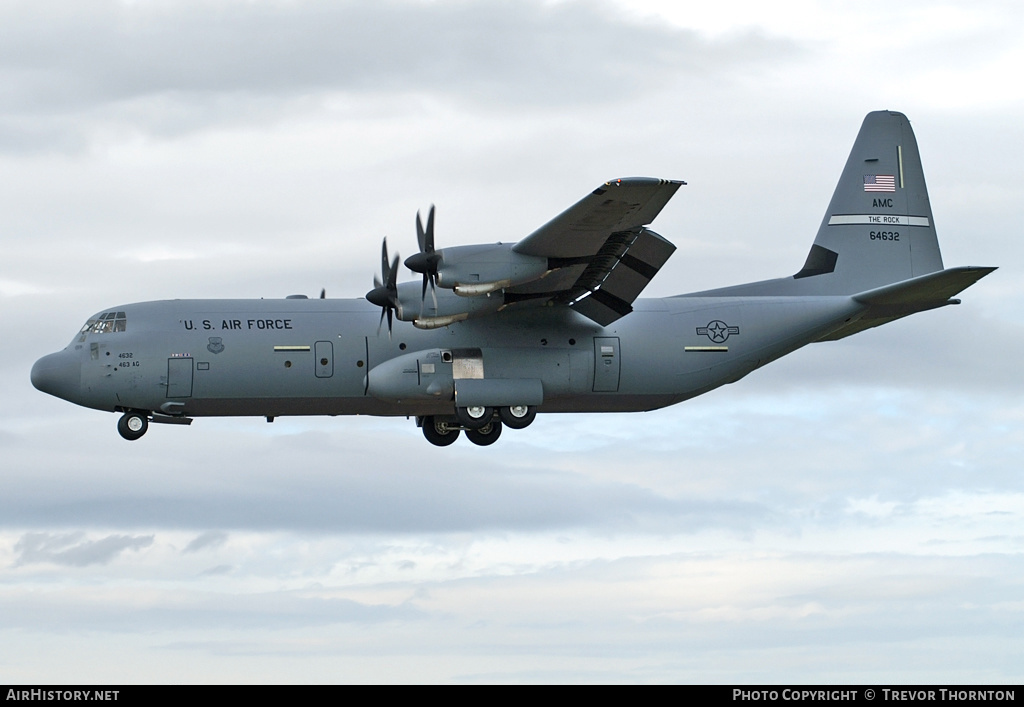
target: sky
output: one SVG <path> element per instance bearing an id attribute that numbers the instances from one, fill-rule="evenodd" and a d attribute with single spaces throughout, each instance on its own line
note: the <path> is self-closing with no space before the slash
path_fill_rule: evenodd
<path id="1" fill-rule="evenodd" d="M 1024 201 L 1024 9 L 1014 2 L 746 2 L 385 0 L 381 1 L 11 1 L 0 4 L 0 350 L 0 656 L 1 683 L 1020 683 L 1024 678 L 1024 382 L 1023 247 L 1018 239 Z M 812 345 L 711 394 L 649 414 L 549 415 L 489 446 L 431 447 L 405 418 L 199 418 L 191 427 L 157 426 L 136 443 L 119 438 L 114 415 L 80 408 L 32 389 L 28 373 L 36 358 L 65 346 L 89 315 L 123 303 L 158 299 L 310 296 L 360 297 L 371 287 L 383 236 L 403 255 L 415 252 L 414 212 L 437 204 L 437 245 L 518 240 L 611 177 L 648 176 L 688 181 L 652 226 L 679 248 L 644 294 L 664 296 L 792 274 L 801 267 L 864 114 L 899 109 L 914 122 L 945 265 L 1000 266 L 950 306 L 835 342 Z"/>

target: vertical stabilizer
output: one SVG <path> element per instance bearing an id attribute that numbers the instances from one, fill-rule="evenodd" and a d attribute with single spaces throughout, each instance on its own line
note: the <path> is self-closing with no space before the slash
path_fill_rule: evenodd
<path id="1" fill-rule="evenodd" d="M 821 279 L 809 288 L 835 294 L 850 294 L 901 281 L 943 269 L 920 157 L 913 131 L 906 116 L 898 112 L 878 111 L 866 116 L 804 266 L 794 279 Z"/>
<path id="2" fill-rule="evenodd" d="M 803 267 L 793 276 L 694 293 L 688 296 L 851 295 L 943 270 L 943 266 L 916 139 L 906 115 L 890 111 L 876 111 L 866 116 Z"/>

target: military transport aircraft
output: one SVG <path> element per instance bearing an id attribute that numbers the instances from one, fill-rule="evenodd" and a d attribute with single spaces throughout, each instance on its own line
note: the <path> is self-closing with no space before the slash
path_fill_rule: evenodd
<path id="1" fill-rule="evenodd" d="M 473 444 L 491 445 L 505 427 L 524 428 L 541 412 L 647 411 L 678 403 L 739 379 L 759 367 L 812 342 L 837 340 L 918 312 L 960 302 L 952 297 L 995 269 L 990 267 L 943 268 L 916 140 L 906 116 L 882 110 L 867 115 L 803 267 L 792 276 L 658 299 L 637 299 L 676 247 L 647 227 L 684 182 L 645 178 L 611 180 L 517 243 L 435 248 L 433 207 L 424 224 L 417 214 L 418 253 L 404 262 L 422 280 L 398 283 L 399 260 L 382 247 L 381 273 L 364 299 L 342 300 L 293 296 L 277 300 L 172 300 L 114 306 L 91 317 L 65 349 L 37 360 L 30 375 L 35 388 L 80 405 L 122 414 L 117 426 L 124 439 L 139 439 L 151 422 L 185 424 L 200 416 L 369 415 L 414 417 L 429 443 L 448 446 L 464 431 Z"/>

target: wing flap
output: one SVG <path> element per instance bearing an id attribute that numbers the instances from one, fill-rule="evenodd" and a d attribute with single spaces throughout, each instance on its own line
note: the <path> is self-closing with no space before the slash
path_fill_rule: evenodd
<path id="1" fill-rule="evenodd" d="M 659 235 L 645 228 L 659 213 L 684 182 L 650 178 L 628 178 L 606 183 L 512 247 L 515 253 L 548 259 L 550 272 L 541 279 L 506 289 L 506 304 L 551 302 L 568 306 L 583 315 L 604 326 L 631 312 L 633 303 L 675 250 L 675 246 Z"/>
<path id="2" fill-rule="evenodd" d="M 620 251 L 607 257 L 613 261 L 609 263 L 599 257 L 579 279 L 568 297 L 573 300 L 570 307 L 605 327 L 633 310 L 631 305 L 676 249 L 674 245 L 653 231 L 642 229 L 638 235 L 627 243 Z"/>

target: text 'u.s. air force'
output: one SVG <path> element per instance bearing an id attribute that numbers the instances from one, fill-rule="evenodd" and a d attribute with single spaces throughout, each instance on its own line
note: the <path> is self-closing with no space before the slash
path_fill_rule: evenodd
<path id="1" fill-rule="evenodd" d="M 193 320 L 189 319 L 180 320 L 185 330 L 190 331 L 199 329 L 206 330 L 261 330 L 266 331 L 293 330 L 292 319 L 249 319 L 245 320 L 235 319 L 221 319 L 219 327 L 215 320 L 205 319 L 197 326 Z"/>

